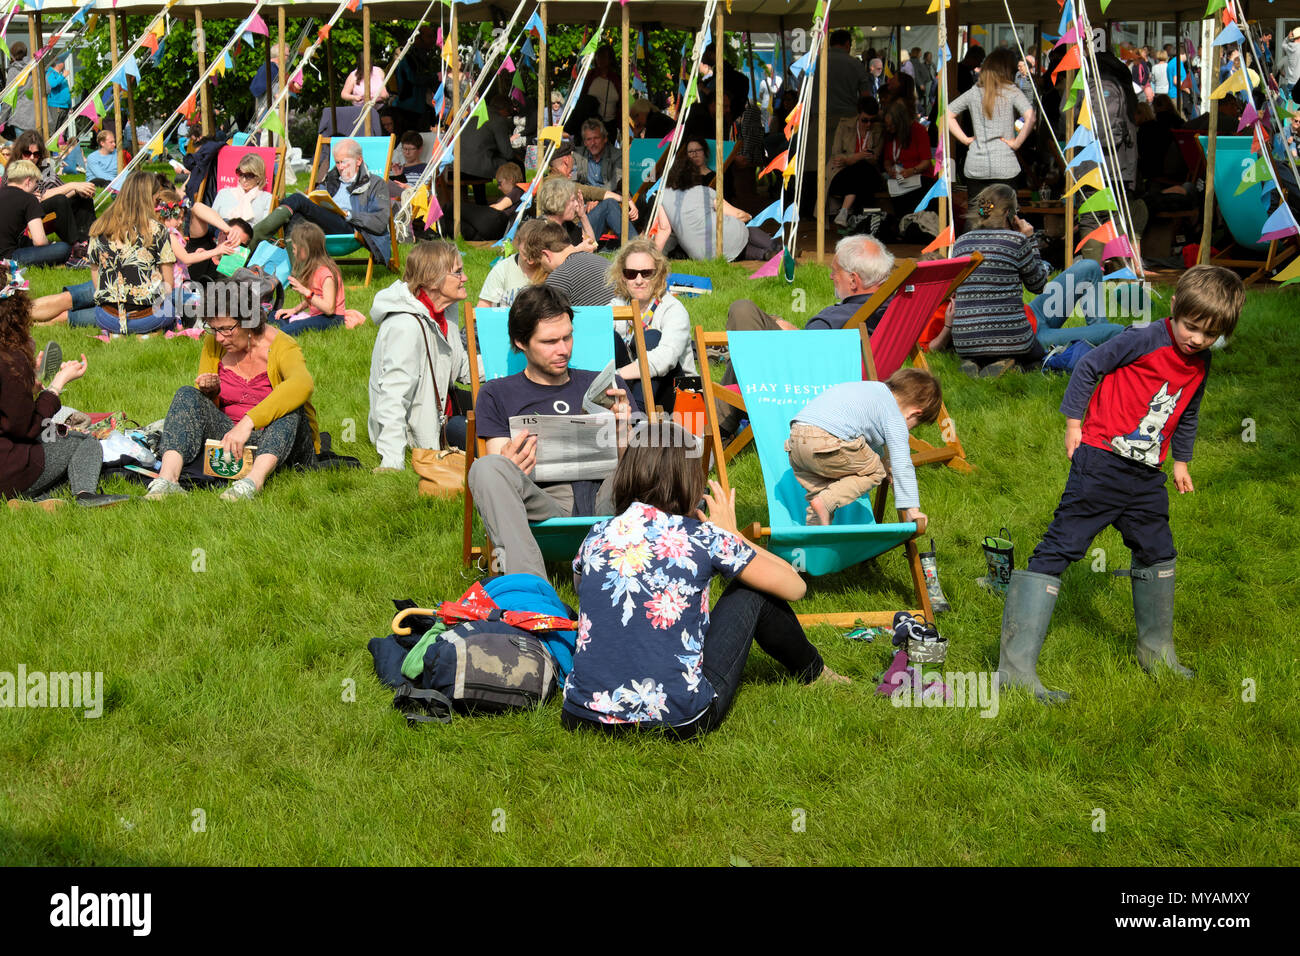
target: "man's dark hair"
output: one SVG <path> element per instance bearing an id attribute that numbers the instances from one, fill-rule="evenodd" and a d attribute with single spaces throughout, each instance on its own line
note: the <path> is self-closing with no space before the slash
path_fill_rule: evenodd
<path id="1" fill-rule="evenodd" d="M 253 227 L 247 220 L 236 217 L 234 218 L 228 218 L 226 221 L 229 226 L 241 228 L 247 236 L 251 238 L 253 234 Z"/>
<path id="2" fill-rule="evenodd" d="M 852 42 L 852 35 L 849 30 L 833 30 L 828 41 L 830 46 L 851 46 Z"/>
<path id="3" fill-rule="evenodd" d="M 419 132 L 413 131 L 408 131 L 402 135 L 399 145 L 412 145 L 418 148 L 423 148 L 423 140 Z"/>
<path id="4" fill-rule="evenodd" d="M 519 292 L 511 306 L 508 317 L 508 332 L 513 350 L 521 352 L 520 342 L 525 345 L 531 340 L 539 322 L 543 319 L 566 316 L 572 321 L 574 313 L 568 298 L 563 292 L 546 285 L 533 285 Z"/>
<path id="5" fill-rule="evenodd" d="M 859 98 L 857 106 L 857 110 L 859 114 L 865 113 L 869 116 L 877 116 L 880 112 L 879 102 L 876 98 L 868 95 L 864 95 Z"/>

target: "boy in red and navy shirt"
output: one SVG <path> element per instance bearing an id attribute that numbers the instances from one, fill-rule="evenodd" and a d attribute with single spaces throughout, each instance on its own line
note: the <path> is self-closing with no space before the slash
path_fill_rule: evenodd
<path id="1" fill-rule="evenodd" d="M 1184 273 L 1175 289 L 1170 319 L 1141 328 L 1130 328 L 1087 354 L 1075 368 L 1060 408 L 1067 418 L 1065 444 L 1072 468 L 1053 520 L 1025 570 L 1013 571 L 1003 616 L 999 668 L 1000 686 L 1026 686 L 1043 702 L 1068 697 L 1064 692 L 1045 690 L 1035 671 L 1065 568 L 1085 555 L 1096 534 L 1113 524 L 1133 554 L 1131 574 L 1140 664 L 1150 672 L 1162 663 L 1186 678 L 1193 673 L 1179 664 L 1172 639 L 1176 552 L 1169 524 L 1164 458 L 1172 450 L 1174 487 L 1182 494 L 1194 491 L 1188 469 L 1196 433 L 1199 408 L 1210 366 L 1209 345 L 1234 329 L 1246 297 L 1240 277 L 1218 266 L 1197 266 Z"/>

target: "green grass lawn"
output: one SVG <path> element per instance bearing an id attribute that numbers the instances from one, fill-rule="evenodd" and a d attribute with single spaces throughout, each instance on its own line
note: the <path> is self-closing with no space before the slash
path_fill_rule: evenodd
<path id="1" fill-rule="evenodd" d="M 1232 348 L 1215 356 L 1191 472 L 1198 491 L 1170 503 L 1180 557 L 1176 633 L 1181 658 L 1199 674 L 1194 683 L 1148 677 L 1136 664 L 1128 582 L 1081 563 L 1068 571 L 1040 668 L 1047 683 L 1075 694 L 1070 705 L 1049 709 L 1010 693 L 992 720 L 973 709 L 900 709 L 871 693 L 889 649 L 851 642 L 827 628 L 811 635 L 833 668 L 854 678 L 852 687 L 797 687 L 757 650 L 732 713 L 719 731 L 695 743 L 573 735 L 560 728 L 557 700 L 535 712 L 408 730 L 373 672 L 366 640 L 387 633 L 392 598 L 455 598 L 472 580 L 459 564 L 461 504 L 416 498 L 412 473 L 371 475 L 378 458 L 366 440 L 367 378 L 375 326 L 302 337 L 322 426 L 363 470 L 275 477 L 255 502 L 230 505 L 211 492 L 100 511 L 1 512 L 6 571 L 0 578 L 5 636 L 0 671 L 103 671 L 106 703 L 99 720 L 56 709 L 0 711 L 0 862 L 12 864 L 721 864 L 735 855 L 756 864 L 1294 865 L 1300 861 L 1296 616 L 1300 486 L 1293 358 L 1300 351 L 1291 290 L 1253 290 Z M 933 360 L 975 474 L 929 467 L 919 477 L 952 610 L 938 621 L 951 646 L 947 669 L 978 672 L 996 667 L 1001 601 L 974 584 L 984 569 L 979 539 L 1007 526 L 1021 567 L 1053 513 L 1067 473 L 1058 406 L 1066 380 L 1033 374 L 972 382 L 948 355 Z M 200 347 L 191 339 L 97 342 L 88 331 L 56 327 L 35 332 L 89 358 L 89 374 L 65 390 L 66 403 L 87 410 L 122 410 L 143 423 L 163 416 L 175 389 L 194 380 Z M 831 299 L 826 269 L 800 266 L 795 287 L 776 279 L 751 281 L 739 267 L 694 264 L 716 291 L 689 304 L 693 320 L 721 330 L 728 303 L 741 295 L 798 322 Z M 812 582 L 802 611 L 909 607 L 909 579 L 899 551 L 850 572 Z M 752 453 L 735 465 L 742 522 L 765 519 L 760 470 Z M 1096 541 L 1110 569 L 1129 564 L 1118 534 L 1109 530 Z M 493 254 L 467 250 L 470 290 L 478 292 Z M 67 273 L 31 269 L 34 294 L 68 282 Z M 365 312 L 374 293 L 355 282 L 348 304 Z M 1243 442 L 1243 419 L 1254 420 L 1254 442 Z"/>

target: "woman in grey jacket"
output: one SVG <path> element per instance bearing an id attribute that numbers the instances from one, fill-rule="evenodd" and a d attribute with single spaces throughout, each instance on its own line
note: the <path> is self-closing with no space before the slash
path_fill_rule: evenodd
<path id="1" fill-rule="evenodd" d="M 446 315 L 457 303 L 467 298 L 467 284 L 461 257 L 455 245 L 446 241 L 418 242 L 407 258 L 403 279 L 376 294 L 370 314 L 378 329 L 370 370 L 368 432 L 381 458 L 380 469 L 403 470 L 406 448 L 443 448 L 444 425 L 448 445 L 463 447 L 466 433 L 465 416 L 453 415 L 449 397 L 453 382 L 470 383 L 469 361 L 454 318 Z"/>

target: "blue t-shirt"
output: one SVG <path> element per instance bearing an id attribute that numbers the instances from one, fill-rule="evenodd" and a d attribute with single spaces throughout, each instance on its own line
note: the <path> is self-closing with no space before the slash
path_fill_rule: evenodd
<path id="1" fill-rule="evenodd" d="M 704 713 L 717 694 L 701 671 L 702 650 L 709 623 L 709 583 L 715 572 L 730 578 L 740 573 L 757 554 L 739 535 L 693 518 L 670 514 L 636 501 L 623 514 L 594 524 L 573 562 L 581 611 L 573 667 L 565 683 L 564 708 L 575 716 L 606 723 L 650 722 L 678 726 L 691 723 Z"/>

